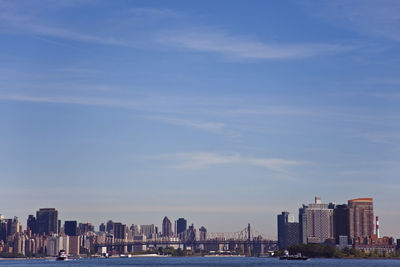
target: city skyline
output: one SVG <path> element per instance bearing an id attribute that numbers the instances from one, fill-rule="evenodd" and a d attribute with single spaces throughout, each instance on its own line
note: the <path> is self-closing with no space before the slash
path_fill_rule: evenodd
<path id="1" fill-rule="evenodd" d="M 124 223 L 148 224 L 168 215 L 173 228 L 174 220 L 182 217 L 214 231 L 238 231 L 249 223 L 269 236 L 276 237 L 276 215 L 285 210 L 297 215 L 297 208 L 317 194 L 327 202 L 343 203 L 361 196 L 373 197 L 375 213 L 380 219 L 380 235 L 398 236 L 400 152 L 399 53 L 400 3 L 396 1 L 254 1 L 250 4 L 244 1 L 63 1 L 0 1 L 0 178 L 1 214 L 7 217 L 18 216 L 22 221 L 40 207 L 56 207 L 62 220 L 90 221 L 97 226 L 109 219 Z"/>

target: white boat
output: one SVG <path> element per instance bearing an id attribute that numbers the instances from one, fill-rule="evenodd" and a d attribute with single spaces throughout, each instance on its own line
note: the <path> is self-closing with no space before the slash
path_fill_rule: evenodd
<path id="1" fill-rule="evenodd" d="M 58 260 L 63 261 L 68 259 L 67 255 L 65 250 L 60 250 L 59 253 L 58 257 L 55 259 Z"/>

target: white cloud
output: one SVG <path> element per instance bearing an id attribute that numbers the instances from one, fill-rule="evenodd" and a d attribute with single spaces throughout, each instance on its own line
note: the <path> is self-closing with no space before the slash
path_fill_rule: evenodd
<path id="1" fill-rule="evenodd" d="M 164 44 L 181 48 L 189 49 L 198 51 L 219 53 L 229 57 L 240 59 L 285 59 L 302 58 L 316 56 L 322 54 L 342 52 L 351 50 L 354 47 L 337 44 L 292 44 L 270 43 L 265 43 L 247 38 L 236 36 L 221 32 L 210 33 L 206 32 L 186 31 L 188 32 L 169 32 L 165 33 L 158 38 L 159 42 Z"/>
<path id="2" fill-rule="evenodd" d="M 308 164 L 308 161 L 299 161 L 276 158 L 267 158 L 247 157 L 237 154 L 227 155 L 205 152 L 198 152 L 194 153 L 178 153 L 166 154 L 150 157 L 147 159 L 154 160 L 159 160 L 166 161 L 171 167 L 181 169 L 197 169 L 206 168 L 219 165 L 238 164 L 252 166 L 258 166 L 276 172 L 288 172 L 291 167 Z"/>

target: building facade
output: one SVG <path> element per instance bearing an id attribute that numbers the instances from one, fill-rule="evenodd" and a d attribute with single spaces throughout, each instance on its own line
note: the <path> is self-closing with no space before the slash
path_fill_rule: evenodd
<path id="1" fill-rule="evenodd" d="M 315 202 L 308 205 L 303 205 L 303 207 L 299 209 L 299 223 L 300 231 L 299 229 L 300 243 L 304 244 L 309 243 L 323 243 L 327 241 L 327 239 L 333 239 L 333 209 L 331 208 L 332 204 L 325 204 L 321 203 L 321 199 L 319 197 L 315 197 Z"/>
<path id="2" fill-rule="evenodd" d="M 172 230 L 172 226 L 171 222 L 167 216 L 165 216 L 163 220 L 162 227 L 162 235 L 165 237 L 172 237 L 173 235 Z"/>
<path id="3" fill-rule="evenodd" d="M 278 245 L 280 249 L 284 249 L 290 246 L 294 245 L 299 244 L 299 223 L 293 222 L 289 222 L 289 212 L 284 212 L 280 213 L 282 214 L 277 215 L 278 237 Z"/>
<path id="4" fill-rule="evenodd" d="M 373 202 L 373 198 L 359 198 L 353 199 L 348 201 L 349 217 L 349 235 L 351 239 L 362 237 L 371 237 L 374 233 L 374 221 Z"/>
<path id="5" fill-rule="evenodd" d="M 52 208 L 43 208 L 36 212 L 36 222 L 37 232 L 38 234 L 42 234 L 44 233 L 48 235 L 52 233 L 57 233 L 59 232 L 58 225 L 58 212 L 56 209 Z"/>
<path id="6" fill-rule="evenodd" d="M 347 236 L 348 239 L 350 235 L 350 225 L 349 214 L 349 210 L 348 205 L 345 204 L 341 205 L 336 205 L 333 211 L 333 226 L 334 238 L 338 244 L 340 236 Z"/>
<path id="7" fill-rule="evenodd" d="M 64 233 L 69 236 L 76 236 L 77 234 L 77 221 L 65 221 L 64 226 Z"/>
<path id="8" fill-rule="evenodd" d="M 184 233 L 187 229 L 187 220 L 186 220 L 183 218 L 179 218 L 176 222 L 175 233 L 176 231 L 176 236 L 178 236 L 182 233 Z"/>

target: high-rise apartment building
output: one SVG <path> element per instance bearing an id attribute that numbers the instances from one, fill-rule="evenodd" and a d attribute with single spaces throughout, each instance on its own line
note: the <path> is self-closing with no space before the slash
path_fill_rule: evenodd
<path id="1" fill-rule="evenodd" d="M 330 204 L 325 204 L 321 203 L 321 199 L 319 197 L 315 197 L 315 202 L 308 205 L 303 205 L 303 207 L 299 209 L 299 218 L 300 230 L 299 228 L 300 243 L 322 243 L 329 239 L 333 238 L 333 210 L 330 206 Z"/>
<path id="2" fill-rule="evenodd" d="M 163 220 L 162 227 L 162 235 L 166 237 L 170 237 L 173 236 L 172 230 L 172 226 L 171 222 L 167 216 L 165 216 Z"/>
<path id="3" fill-rule="evenodd" d="M 278 237 L 278 245 L 280 249 L 283 249 L 288 247 L 292 245 L 295 245 L 299 243 L 299 223 L 289 221 L 289 212 L 282 212 L 281 214 L 277 215 Z"/>
<path id="4" fill-rule="evenodd" d="M 37 233 L 41 234 L 46 233 L 44 234 L 57 233 L 59 232 L 58 225 L 58 212 L 56 209 L 52 208 L 41 208 L 36 213 L 37 229 Z"/>
<path id="5" fill-rule="evenodd" d="M 349 217 L 349 234 L 351 239 L 359 237 L 368 237 L 374 235 L 374 221 L 373 202 L 373 198 L 359 198 L 353 199 L 348 201 Z"/>

